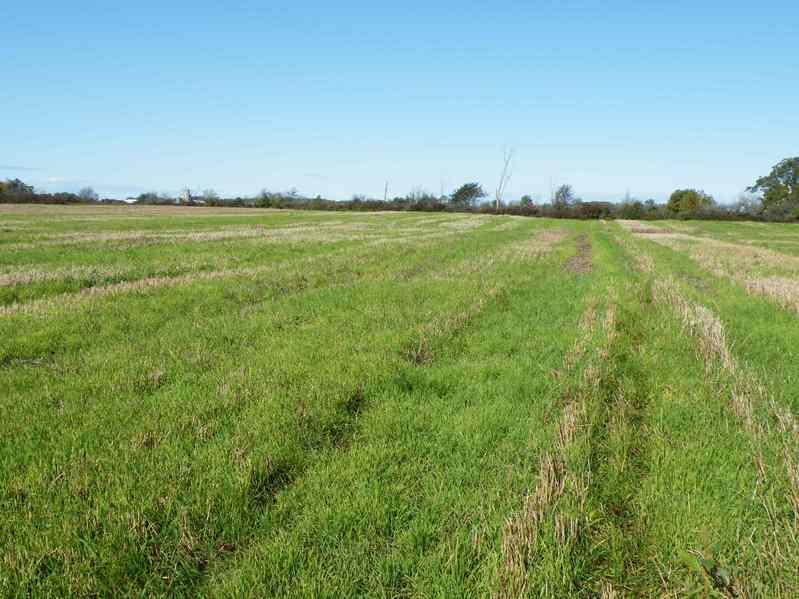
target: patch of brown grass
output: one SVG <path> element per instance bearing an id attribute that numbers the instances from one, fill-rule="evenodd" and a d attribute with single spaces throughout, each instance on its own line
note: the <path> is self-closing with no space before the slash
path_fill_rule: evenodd
<path id="1" fill-rule="evenodd" d="M 657 235 L 671 232 L 667 228 L 658 226 L 646 221 L 628 220 L 621 219 L 616 221 L 620 226 L 631 233 L 643 235 Z"/>
<path id="2" fill-rule="evenodd" d="M 559 457 L 546 452 L 540 460 L 538 480 L 533 492 L 526 495 L 522 509 L 506 520 L 502 530 L 502 557 L 499 591 L 493 596 L 500 598 L 515 598 L 529 594 L 527 575 L 528 568 L 533 564 L 542 529 L 552 508 L 565 492 L 568 475 L 564 461 Z M 575 532 L 571 526 L 562 524 L 557 529 L 562 530 L 564 543 L 568 541 L 567 535 Z"/>
<path id="3" fill-rule="evenodd" d="M 548 229 L 539 232 L 531 238 L 514 242 L 504 247 L 497 253 L 497 257 L 504 259 L 516 259 L 520 260 L 535 259 L 540 257 L 550 252 L 556 244 L 560 242 L 568 236 L 568 232 L 563 229 Z"/>
<path id="4" fill-rule="evenodd" d="M 502 232 L 512 230 L 518 228 L 522 223 L 522 219 L 525 217 L 509 217 L 512 219 L 501 223 L 494 226 L 492 230 L 496 232 Z"/>
<path id="5" fill-rule="evenodd" d="M 793 256 L 757 246 L 724 242 L 712 239 L 681 234 L 659 236 L 651 240 L 674 250 L 687 253 L 698 264 L 716 276 L 733 280 L 742 285 L 750 293 L 770 298 L 785 307 L 799 312 L 799 257 Z"/>
<path id="6" fill-rule="evenodd" d="M 666 302 L 676 310 L 688 332 L 699 341 L 706 368 L 710 370 L 718 359 L 724 369 L 734 373 L 736 366 L 728 346 L 724 326 L 715 314 L 709 309 L 704 306 L 689 301 L 681 294 L 673 280 L 665 278 L 655 282 L 654 290 L 655 298 Z"/>
<path id="7" fill-rule="evenodd" d="M 588 235 L 582 234 L 577 239 L 577 253 L 567 261 L 566 267 L 571 272 L 578 275 L 587 275 L 593 270 L 592 247 Z"/>
<path id="8" fill-rule="evenodd" d="M 294 261 L 279 262 L 257 267 L 219 268 L 212 270 L 198 271 L 202 267 L 215 266 L 207 261 L 181 264 L 181 269 L 188 272 L 165 275 L 160 274 L 122 282 L 88 287 L 76 292 L 64 293 L 50 297 L 0 306 L 0 317 L 18 314 L 39 314 L 78 307 L 89 300 L 129 293 L 144 293 L 155 289 L 190 284 L 198 281 L 240 277 L 252 277 L 293 268 L 299 268 L 314 263 L 328 261 L 333 265 L 341 263 L 351 263 L 355 258 L 351 255 L 336 257 L 337 249 L 321 255 L 311 256 Z M 121 268 L 109 267 L 70 267 L 50 270 L 26 269 L 2 275 L 1 281 L 26 284 L 43 281 L 65 279 L 69 277 L 84 278 L 91 276 L 125 276 L 133 273 Z M 421 235 L 417 237 L 398 237 L 385 239 L 383 243 L 394 244 L 413 243 L 415 248 L 434 247 L 443 238 L 459 234 L 455 231 L 445 231 L 434 235 Z M 472 264 L 464 261 L 458 265 L 466 271 L 485 268 L 491 265 L 482 261 L 482 257 Z M 431 276 L 443 276 L 446 270 Z M 364 254 L 371 243 L 366 243 L 364 247 Z M 224 261 L 220 260 L 219 265 L 225 265 Z"/>
<path id="9" fill-rule="evenodd" d="M 180 230 L 158 231 L 146 230 L 126 231 L 65 233 L 46 236 L 31 241 L 6 245 L 4 248 L 10 251 L 28 250 L 43 246 L 76 245 L 104 243 L 134 245 L 158 243 L 163 244 L 208 242 L 245 239 L 258 240 L 269 243 L 292 242 L 320 242 L 368 239 L 377 235 L 380 231 L 371 224 L 355 222 L 349 223 L 328 222 L 306 225 L 290 225 L 278 227 L 268 227 L 263 225 L 241 226 L 208 230 Z"/>
<path id="10" fill-rule="evenodd" d="M 605 581 L 602 585 L 600 591 L 599 599 L 619 599 L 619 594 L 615 590 L 613 586 L 610 582 Z"/>
<path id="11" fill-rule="evenodd" d="M 0 306 L 0 317 L 18 314 L 38 314 L 76 307 L 91 299 L 96 299 L 130 293 L 145 293 L 155 289 L 189 284 L 200 281 L 209 281 L 227 278 L 254 276 L 277 270 L 275 264 L 261 267 L 230 269 L 192 273 L 170 277 L 166 276 L 158 276 L 107 285 L 86 288 L 74 293 L 67 293 L 23 303 L 16 303 L 5 306 Z"/>
<path id="12" fill-rule="evenodd" d="M 647 274 L 652 274 L 655 269 L 654 261 L 650 255 L 641 251 L 640 249 L 635 247 L 629 239 L 618 235 L 614 235 L 615 241 L 622 247 L 626 254 L 632 258 L 635 262 L 636 268 L 641 272 Z"/>
<path id="13" fill-rule="evenodd" d="M 71 266 L 49 270 L 35 268 L 25 269 L 19 269 L 15 271 L 0 274 L 0 286 L 28 285 L 28 284 L 61 280 L 96 278 L 103 278 L 120 276 L 124 273 L 124 269 L 112 267 L 92 266 Z"/>
<path id="14" fill-rule="evenodd" d="M 790 279 L 781 277 L 750 278 L 744 282 L 748 292 L 770 297 L 783 306 L 799 312 L 799 280 Z"/>
<path id="15" fill-rule="evenodd" d="M 450 220 L 450 219 L 441 221 L 438 226 L 448 230 L 459 231 L 459 232 L 468 231 L 479 227 L 487 222 L 485 219 L 479 216 L 468 216 Z"/>
<path id="16" fill-rule="evenodd" d="M 578 334 L 573 345 L 565 354 L 562 366 L 556 373 L 556 378 L 562 378 L 570 373 L 585 354 L 587 346 L 594 331 L 596 326 L 597 315 L 595 306 L 592 304 L 586 308 L 581 316 L 578 326 Z"/>

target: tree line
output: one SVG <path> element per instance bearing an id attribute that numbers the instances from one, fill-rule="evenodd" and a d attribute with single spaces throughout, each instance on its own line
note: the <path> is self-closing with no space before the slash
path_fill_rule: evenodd
<path id="1" fill-rule="evenodd" d="M 18 179 L 8 179 L 0 182 L 0 204 L 18 203 L 23 204 L 89 204 L 101 202 L 120 203 L 124 202 L 109 199 L 101 200 L 96 192 L 90 187 L 83 188 L 78 193 L 64 192 L 47 193 L 35 190 L 33 186 L 29 185 Z"/>
<path id="2" fill-rule="evenodd" d="M 262 191 L 254 197 L 223 198 L 210 189 L 197 196 L 191 195 L 187 190 L 181 199 L 151 192 L 140 194 L 134 201 L 138 204 L 161 205 L 202 205 L 222 207 L 241 207 L 346 211 L 400 211 L 465 212 L 580 219 L 654 219 L 677 218 L 685 219 L 799 221 L 799 157 L 787 158 L 773 167 L 768 175 L 758 178 L 734 204 L 726 205 L 718 204 L 712 196 L 701 190 L 687 188 L 675 190 L 665 204 L 652 199 L 641 201 L 627 196 L 619 202 L 584 201 L 577 196 L 571 186 L 566 184 L 558 187 L 548 202 L 539 202 L 529 195 L 523 195 L 519 202 L 505 202 L 502 198 L 502 188 L 507 181 L 509 154 L 506 158 L 502 182 L 492 201 L 479 182 L 466 182 L 448 195 L 435 195 L 418 188 L 404 196 L 380 199 L 357 195 L 346 201 L 304 196 L 294 189 L 287 192 Z M 41 193 L 18 179 L 0 181 L 0 203 L 38 203 L 47 204 L 124 203 L 117 200 L 100 199 L 91 187 L 87 187 L 76 193 Z"/>

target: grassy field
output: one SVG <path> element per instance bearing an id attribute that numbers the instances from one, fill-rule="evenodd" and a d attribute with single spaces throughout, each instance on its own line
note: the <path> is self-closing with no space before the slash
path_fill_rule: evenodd
<path id="1" fill-rule="evenodd" d="M 0 206 L 0 595 L 10 597 L 122 596 L 293 597 L 798 597 L 799 582 L 799 230 L 788 224 L 672 222 L 581 222 L 456 214 L 330 213 L 195 208 Z"/>

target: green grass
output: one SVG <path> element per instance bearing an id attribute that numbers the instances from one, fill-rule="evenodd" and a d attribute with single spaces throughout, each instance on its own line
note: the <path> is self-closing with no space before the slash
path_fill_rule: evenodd
<path id="1" fill-rule="evenodd" d="M 795 596 L 799 589 L 796 512 L 785 454 L 798 448 L 794 433 L 779 428 L 774 414 L 797 414 L 797 314 L 763 297 L 748 294 L 737 280 L 708 273 L 685 251 L 655 244 L 610 224 L 484 216 L 120 208 L 10 207 L 0 213 L 0 596 L 562 597 L 567 596 Z M 680 305 L 706 306 L 722 324 L 737 370 L 728 370 L 697 329 L 685 326 Z M 769 236 L 753 225 L 677 223 L 693 235 L 767 246 Z M 761 384 L 751 423 L 742 421 L 731 400 L 753 378 Z M 664 301 L 663 281 L 687 303 Z M 640 270 L 640 256 L 650 256 L 654 269 Z M 773 238 L 793 230 L 775 225 Z"/>

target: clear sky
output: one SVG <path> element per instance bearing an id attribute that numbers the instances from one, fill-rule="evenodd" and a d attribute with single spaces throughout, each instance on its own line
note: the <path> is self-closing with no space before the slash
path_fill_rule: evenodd
<path id="1" fill-rule="evenodd" d="M 394 196 L 420 186 L 436 194 L 472 180 L 494 189 L 505 147 L 516 148 L 509 198 L 528 193 L 547 199 L 551 186 L 569 182 L 585 200 L 619 199 L 626 193 L 663 200 L 675 187 L 701 187 L 721 201 L 729 201 L 782 158 L 799 154 L 799 5 L 798 1 L 474 2 L 171 2 L 46 2 L 0 1 L 0 178 L 20 178 L 44 190 L 72 190 L 90 184 L 103 196 L 122 197 L 146 190 L 174 192 L 187 185 L 196 190 L 212 188 L 225 195 L 251 195 L 264 188 L 346 199 L 356 192 L 382 198 L 385 181 Z"/>

